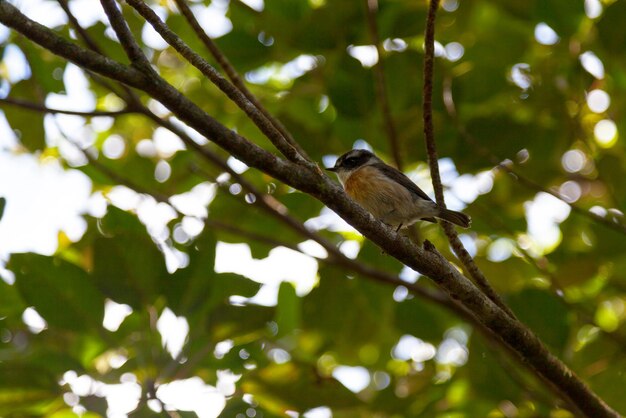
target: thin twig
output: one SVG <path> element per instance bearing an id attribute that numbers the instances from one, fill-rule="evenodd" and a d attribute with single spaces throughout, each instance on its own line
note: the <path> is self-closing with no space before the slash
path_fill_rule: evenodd
<path id="1" fill-rule="evenodd" d="M 391 112 L 385 78 L 384 63 L 384 50 L 381 45 L 376 18 L 378 10 L 378 0 L 364 0 L 365 4 L 367 21 L 371 40 L 377 51 L 378 57 L 378 62 L 373 68 L 376 94 L 388 140 L 395 165 L 400 170 L 402 170 L 402 162 L 400 145 L 394 121 Z"/>
<path id="2" fill-rule="evenodd" d="M 75 31 L 78 37 L 83 40 L 84 44 L 91 50 L 101 55 L 106 55 L 103 51 L 89 34 L 87 30 L 81 26 L 77 19 L 70 10 L 68 0 L 57 0 L 57 1 L 66 14 L 69 22 L 71 26 Z M 121 97 L 112 84 L 100 76 L 93 72 L 87 71 L 93 80 L 97 83 Z M 126 85 L 120 84 L 125 89 L 129 89 Z"/>
<path id="3" fill-rule="evenodd" d="M 168 27 L 152 9 L 141 0 L 127 0 L 127 1 L 176 51 L 195 67 L 232 100 L 239 108 L 243 110 L 261 131 L 265 134 L 281 153 L 291 161 L 310 167 L 316 165 L 305 159 L 298 151 L 281 133 L 238 88 L 234 86 L 218 73 L 210 64 L 194 51 L 175 33 Z"/>
<path id="4" fill-rule="evenodd" d="M 42 104 L 35 103 L 17 98 L 11 98 L 8 97 L 4 98 L 0 98 L 0 104 L 5 104 L 43 113 L 73 115 L 85 117 L 96 117 L 105 116 L 112 117 L 127 114 L 135 113 L 137 111 L 129 107 L 116 111 L 76 111 L 61 109 L 50 108 Z"/>
<path id="5" fill-rule="evenodd" d="M 98 53 L 102 55 L 106 55 L 103 51 L 95 41 L 91 37 L 85 28 L 81 26 L 76 18 L 71 11 L 69 7 L 68 0 L 57 0 L 57 1 L 66 14 L 70 23 L 72 27 L 83 41 L 84 41 L 86 46 L 93 51 Z"/>
<path id="6" fill-rule="evenodd" d="M 437 203 L 441 207 L 446 207 L 438 163 L 438 158 L 434 135 L 432 108 L 434 53 L 434 38 L 436 13 L 439 6 L 439 0 L 431 0 L 429 5 L 425 33 L 425 41 L 423 100 L 424 135 L 432 181 Z M 512 318 L 516 316 L 490 285 L 487 280 L 463 245 L 453 225 L 446 221 L 440 221 L 454 251 L 478 286 L 490 299 Z"/>
<path id="7" fill-rule="evenodd" d="M 154 72 L 149 61 L 141 49 L 134 37 L 127 23 L 117 5 L 115 0 L 100 0 L 102 6 L 108 18 L 110 23 L 116 34 L 126 54 L 130 60 L 131 64 L 145 73 L 149 73 Z"/>
<path id="8" fill-rule="evenodd" d="M 306 159 L 310 159 L 305 151 L 280 121 L 272 116 L 270 112 L 262 105 L 258 99 L 246 86 L 243 80 L 228 59 L 219 48 L 202 27 L 187 4 L 185 0 L 175 0 L 177 6 L 198 37 L 221 67 L 233 84 L 267 119 L 298 152 Z"/>
<path id="9" fill-rule="evenodd" d="M 81 26 L 77 19 L 72 13 L 67 0 L 57 0 L 61 7 L 67 15 L 70 24 L 78 36 L 89 49 L 101 55 L 106 56 L 103 50 L 91 36 L 87 30 Z M 97 74 L 91 71 L 86 70 L 94 81 L 126 101 L 128 105 L 133 107 L 137 104 L 141 104 L 135 92 L 128 86 L 122 83 L 117 83 L 119 87 L 123 90 L 125 94 L 121 94 L 114 86 Z"/>
<path id="10" fill-rule="evenodd" d="M 92 157 L 89 153 L 72 140 L 68 138 L 68 142 L 75 146 L 88 160 L 90 165 L 92 166 L 115 182 L 137 192 L 138 193 L 152 196 L 157 202 L 169 203 L 169 198 L 166 196 L 156 192 L 152 192 L 127 178 L 120 175 L 106 166 L 96 159 Z"/>
<path id="11" fill-rule="evenodd" d="M 425 33 L 425 50 L 423 74 L 423 113 L 425 142 L 427 149 L 428 157 L 433 185 L 437 203 L 445 208 L 445 203 L 443 191 L 438 164 L 438 157 L 434 137 L 432 106 L 434 62 L 434 37 L 436 13 L 439 6 L 439 0 L 431 0 L 429 5 Z"/>

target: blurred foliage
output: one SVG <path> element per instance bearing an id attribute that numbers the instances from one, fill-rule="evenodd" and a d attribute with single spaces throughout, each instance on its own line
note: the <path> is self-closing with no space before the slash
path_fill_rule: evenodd
<path id="1" fill-rule="evenodd" d="M 569 417 L 538 380 L 490 340 L 445 308 L 320 260 L 316 286 L 304 295 L 288 281 L 278 286 L 276 307 L 247 302 L 262 286 L 239 274 L 214 272 L 217 242 L 248 244 L 254 258 L 266 258 L 278 240 L 291 247 L 306 239 L 259 209 L 235 182 L 188 150 L 150 153 L 141 150 L 163 130 L 141 116 L 127 114 L 113 119 L 83 118 L 85 142 L 100 154 L 97 165 L 71 160 L 44 129 L 44 115 L 2 104 L 2 111 L 20 139 L 23 152 L 58 158 L 69 168 L 82 170 L 93 181 L 93 190 L 107 196 L 121 180 L 108 176 L 102 167 L 155 194 L 170 196 L 186 193 L 202 183 L 215 192 L 202 233 L 195 237 L 175 235 L 182 223 L 202 215 L 177 213 L 164 230 L 148 231 L 134 209 L 122 210 L 110 204 L 103 219 L 87 216 L 87 233 L 75 244 L 61 235 L 56 255 L 14 254 L 7 265 L 15 280 L 0 281 L 0 415 L 4 417 L 66 417 L 87 409 L 86 417 L 106 415 L 107 403 L 97 385 L 77 393 L 75 377 L 111 385 L 134 381 L 143 393 L 133 416 L 155 416 L 154 393 L 162 384 L 198 377 L 227 395 L 222 417 L 275 417 L 325 406 L 337 417 L 539 417 Z M 521 319 L 609 404 L 625 415 L 626 355 L 626 235 L 572 210 L 562 223 L 549 221 L 557 231 L 550 245 L 539 245 L 542 237 L 530 232 L 526 215 L 539 190 L 494 167 L 494 161 L 509 160 L 523 177 L 547 190 L 559 191 L 580 208 L 624 220 L 619 211 L 626 209 L 626 121 L 626 61 L 622 52 L 626 36 L 626 0 L 572 0 L 445 0 L 438 16 L 436 39 L 447 55 L 436 58 L 434 116 L 439 155 L 451 158 L 460 174 L 486 174 L 493 182 L 465 208 L 475 221 L 465 237 L 487 277 Z M 362 2 L 315 0 L 266 0 L 262 12 L 231 0 L 225 13 L 234 27 L 216 42 L 264 105 L 279 118 L 315 161 L 344 152 L 362 139 L 386 160 L 391 153 L 376 98 L 373 72 L 347 53 L 350 46 L 371 44 Z M 377 22 L 384 49 L 386 86 L 406 168 L 418 176 L 424 173 L 421 112 L 422 48 L 426 1 L 380 0 Z M 172 50 L 145 48 L 159 73 L 222 123 L 270 150 L 272 146 L 241 112 Z M 29 79 L 1 85 L 9 96 L 42 103 L 49 94 L 67 92 L 66 63 L 12 32 L 0 47 L 15 45 L 24 53 L 32 73 Z M 293 218 L 302 221 L 320 215 L 322 204 L 251 169 L 242 176 L 283 204 Z M 399 275 L 402 266 L 353 234 L 322 229 L 319 233 L 336 244 L 355 237 L 361 247 L 356 261 Z M 186 320 L 189 330 L 181 354 L 172 356 L 162 343 L 156 324 L 169 313 Z M 207 54 L 171 2 L 158 2 L 168 24 L 197 51 Z M 340 366 L 359 367 L 371 378 L 365 388 L 354 393 L 335 378 Z M 99 21 L 86 30 L 112 59 L 127 60 Z M 88 83 L 99 109 L 116 110 L 122 101 L 92 78 Z M 105 305 L 125 304 L 128 314 L 119 327 L 104 326 Z M 420 225 L 418 231 L 454 259 L 438 226 Z M 119 135 L 125 145 L 122 155 L 109 159 L 104 151 L 111 135 Z M 587 100 L 594 89 L 607 92 L 611 105 L 601 110 Z M 591 51 L 601 61 L 603 74 L 592 75 L 582 54 Z M 142 20 L 125 5 L 124 12 L 135 34 L 141 36 Z M 613 120 L 618 133 L 603 140 L 597 122 Z M 233 390 L 222 389 L 224 370 L 240 376 Z M 67 24 L 54 29 L 67 37 L 76 36 Z M 226 225 L 268 238 L 263 240 L 240 234 Z M 397 346 L 400 340 L 411 341 L 409 356 Z M 172 273 L 171 259 L 182 259 L 184 266 Z M 32 326 L 36 313 L 46 322 L 39 328 Z M 194 2 L 197 13 L 211 2 Z M 172 173 L 156 179 L 165 165 Z M 143 103 L 158 108 L 148 97 L 140 96 Z"/>
<path id="2" fill-rule="evenodd" d="M 1 221 L 3 214 L 4 216 L 4 212 L 6 205 L 6 199 L 4 198 L 0 198 L 0 219 Z"/>

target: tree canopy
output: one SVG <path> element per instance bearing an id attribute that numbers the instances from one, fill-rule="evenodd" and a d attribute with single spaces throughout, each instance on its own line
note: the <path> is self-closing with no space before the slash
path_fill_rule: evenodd
<path id="1" fill-rule="evenodd" d="M 7 417 L 126 416 L 209 416 L 232 417 L 525 417 L 618 416 L 626 413 L 626 307 L 626 149 L 623 141 L 626 74 L 623 46 L 626 35 L 626 2 L 610 0 L 488 1 L 327 0 L 71 1 L 0 2 L 0 112 L 10 127 L 1 152 L 14 159 L 27 155 L 42 164 L 57 162 L 66 174 L 84 178 L 89 188 L 79 234 L 60 229 L 55 250 L 7 253 L 0 283 L 0 415 Z M 352 147 L 366 147 L 405 172 L 432 197 L 472 216 L 472 228 L 456 233 L 450 225 L 419 223 L 403 237 L 370 217 L 321 171 Z M 9 193 L 0 197 L 0 235 L 18 211 Z M 57 191 L 59 201 L 77 194 L 78 187 Z"/>

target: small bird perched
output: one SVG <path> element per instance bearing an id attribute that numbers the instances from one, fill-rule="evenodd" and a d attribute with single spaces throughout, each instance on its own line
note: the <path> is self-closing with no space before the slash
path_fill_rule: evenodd
<path id="1" fill-rule="evenodd" d="M 396 232 L 403 227 L 407 227 L 421 219 L 432 222 L 436 222 L 434 217 L 442 219 L 467 229 L 471 223 L 471 218 L 466 214 L 441 207 L 436 203 L 403 173 L 385 163 L 370 151 L 359 149 L 349 151 L 337 159 L 334 167 L 327 169 L 336 173 L 347 194 L 378 219 L 384 223 L 396 228 Z"/>

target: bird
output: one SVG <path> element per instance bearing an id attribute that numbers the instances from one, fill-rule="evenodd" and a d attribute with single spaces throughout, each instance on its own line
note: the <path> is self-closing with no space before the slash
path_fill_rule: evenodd
<path id="1" fill-rule="evenodd" d="M 471 218 L 464 213 L 448 209 L 439 205 L 434 201 L 401 171 L 385 163 L 373 153 L 364 149 L 353 149 L 340 156 L 333 167 L 326 169 L 335 172 L 346 193 L 354 200 L 379 220 L 398 231 L 411 225 L 419 220 L 425 220 L 431 222 L 436 222 L 435 218 L 442 219 L 464 228 L 469 228 L 471 224 Z"/>

